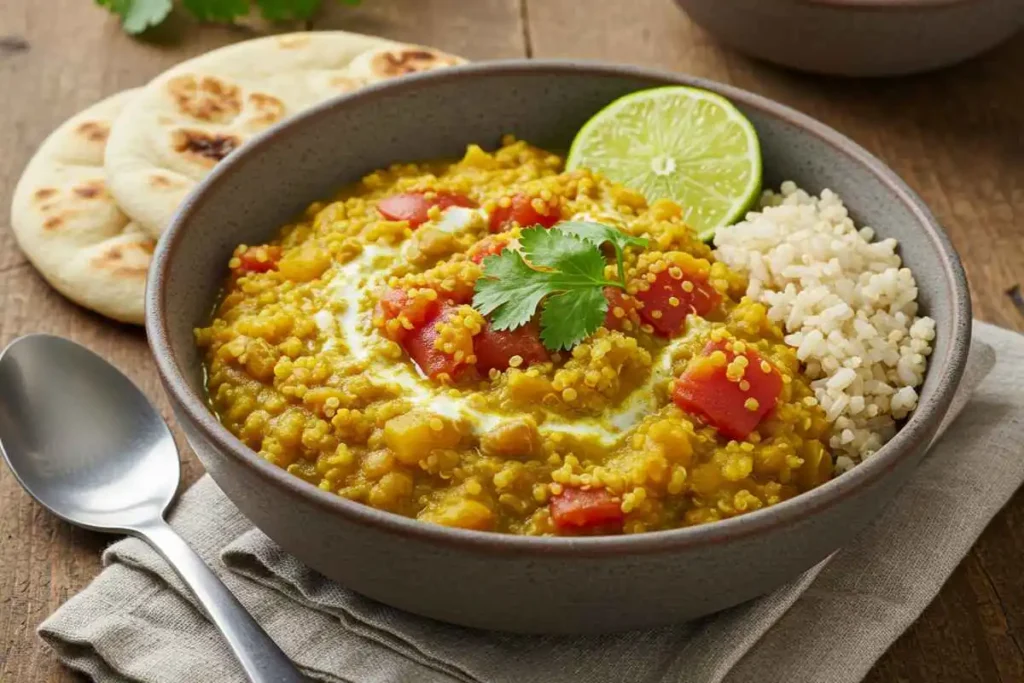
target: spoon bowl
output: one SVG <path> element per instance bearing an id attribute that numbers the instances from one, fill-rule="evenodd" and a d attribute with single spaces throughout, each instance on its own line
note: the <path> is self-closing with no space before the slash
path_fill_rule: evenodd
<path id="1" fill-rule="evenodd" d="M 99 356 L 71 341 L 48 335 L 31 335 L 14 340 L 0 355 L 0 454 L 26 491 L 52 513 L 66 521 L 96 531 L 132 534 L 149 543 L 187 584 L 214 625 L 221 631 L 249 680 L 255 683 L 294 683 L 305 680 L 280 649 L 184 540 L 162 518 L 173 499 L 181 477 L 178 452 L 169 428 L 144 394 L 123 374 Z"/>
<path id="2" fill-rule="evenodd" d="M 61 519 L 92 530 L 127 533 L 164 512 L 176 493 L 180 477 L 178 454 L 170 430 L 141 391 L 130 380 L 97 355 L 74 342 L 48 335 L 30 335 L 16 340 L 0 356 L 0 451 L 19 482 L 37 501 Z"/>

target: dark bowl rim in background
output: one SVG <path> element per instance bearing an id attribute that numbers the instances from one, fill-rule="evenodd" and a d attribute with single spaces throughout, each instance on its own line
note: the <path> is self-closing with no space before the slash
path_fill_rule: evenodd
<path id="1" fill-rule="evenodd" d="M 887 11 L 930 9 L 942 8 L 977 1 L 975 0 L 788 0 L 794 4 L 818 6 L 840 9 L 873 10 L 882 12 Z"/>
<path id="2" fill-rule="evenodd" d="M 892 470 L 900 461 L 913 455 L 917 439 L 932 438 L 961 379 L 969 348 L 971 318 L 970 297 L 964 270 L 950 241 L 918 196 L 885 164 L 845 136 L 802 113 L 754 93 L 717 82 L 665 71 L 591 61 L 518 59 L 473 64 L 407 76 L 336 97 L 297 114 L 255 137 L 218 164 L 180 206 L 155 251 L 146 290 L 146 332 L 164 387 L 178 407 L 203 435 L 226 455 L 255 470 L 268 486 L 309 501 L 358 523 L 437 545 L 457 545 L 494 553 L 517 553 L 588 557 L 625 553 L 641 554 L 721 543 L 795 522 L 852 495 Z M 447 80 L 473 81 L 511 74 L 571 75 L 582 71 L 593 77 L 633 77 L 689 85 L 714 91 L 745 107 L 760 110 L 806 131 L 868 169 L 907 206 L 941 256 L 947 293 L 936 294 L 951 296 L 950 340 L 945 357 L 930 357 L 928 374 L 941 373 L 936 385 L 894 437 L 873 456 L 851 470 L 810 491 L 761 510 L 704 525 L 630 535 L 583 537 L 534 537 L 443 527 L 384 511 L 325 492 L 261 458 L 227 430 L 208 408 L 204 397 L 191 392 L 187 378 L 195 369 L 183 368 L 172 351 L 165 305 L 168 266 L 187 234 L 191 215 L 209 199 L 214 189 L 238 167 L 257 161 L 262 148 L 294 133 L 310 121 L 375 98 L 414 90 L 426 83 Z"/>

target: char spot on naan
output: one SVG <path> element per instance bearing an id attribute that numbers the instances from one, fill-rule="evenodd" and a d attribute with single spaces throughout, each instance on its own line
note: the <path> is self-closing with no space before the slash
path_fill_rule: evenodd
<path id="1" fill-rule="evenodd" d="M 375 75 L 383 77 L 394 77 L 402 75 L 456 64 L 457 60 L 449 55 L 420 48 L 408 48 L 385 51 L 373 58 L 372 70 Z"/>
<path id="2" fill-rule="evenodd" d="M 96 121 L 85 121 L 76 127 L 76 132 L 88 141 L 98 143 L 102 143 L 106 141 L 109 135 L 109 127 L 107 123 Z"/>
<path id="3" fill-rule="evenodd" d="M 58 190 L 54 188 L 39 188 L 34 192 L 33 196 L 36 201 L 42 202 L 58 193 Z"/>
<path id="4" fill-rule="evenodd" d="M 179 111 L 201 121 L 215 123 L 227 123 L 237 117 L 241 110 L 241 99 L 239 87 L 217 77 L 209 76 L 198 77 L 188 73 L 169 80 L 167 88 Z"/>
<path id="5" fill-rule="evenodd" d="M 72 190 L 75 195 L 84 199 L 93 199 L 106 195 L 105 183 L 101 180 L 92 180 L 83 183 Z"/>
<path id="6" fill-rule="evenodd" d="M 143 240 L 143 241 L 120 244 L 113 244 L 91 259 L 91 264 L 94 268 L 105 270 L 124 277 L 140 277 L 145 279 L 155 246 L 151 240 Z"/>
<path id="7" fill-rule="evenodd" d="M 261 126 L 268 126 L 273 124 L 282 119 L 285 115 L 286 108 L 283 102 L 279 99 L 271 95 L 255 92 L 248 95 L 248 103 L 254 111 L 252 122 Z"/>
<path id="8" fill-rule="evenodd" d="M 172 146 L 174 150 L 208 166 L 212 166 L 223 159 L 241 144 L 241 140 L 234 135 L 216 133 L 212 134 L 204 131 L 183 129 L 179 129 L 173 133 Z"/>
<path id="9" fill-rule="evenodd" d="M 154 173 L 148 177 L 148 182 L 150 186 L 159 189 L 167 189 L 181 185 L 177 181 L 159 173 Z"/>

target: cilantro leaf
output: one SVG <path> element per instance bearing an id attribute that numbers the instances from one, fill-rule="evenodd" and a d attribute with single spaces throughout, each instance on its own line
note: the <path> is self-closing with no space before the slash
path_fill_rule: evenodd
<path id="1" fill-rule="evenodd" d="M 182 0 L 182 5 L 200 21 L 216 21 L 229 22 L 239 17 L 247 15 L 249 11 L 249 0 Z"/>
<path id="2" fill-rule="evenodd" d="M 497 330 L 511 330 L 526 324 L 533 316 L 542 298 L 550 292 L 548 274 L 531 268 L 522 258 L 520 254 L 512 250 L 505 250 L 498 255 L 490 256 L 483 260 L 484 274 L 476 284 L 473 305 L 482 315 L 490 315 L 492 327 Z"/>
<path id="3" fill-rule="evenodd" d="M 610 243 L 618 250 L 622 250 L 627 247 L 647 248 L 648 244 L 648 239 L 636 237 L 614 227 L 604 224 L 585 221 L 566 221 L 555 225 L 556 229 L 568 233 L 593 244 L 600 245 L 606 242 Z"/>
<path id="4" fill-rule="evenodd" d="M 270 21 L 296 19 L 306 19 L 312 16 L 321 4 L 322 0 L 255 0 L 264 18 Z"/>
<path id="5" fill-rule="evenodd" d="M 557 224 L 557 229 L 575 236 L 583 240 L 599 246 L 605 243 L 611 243 L 615 250 L 618 273 L 620 280 L 625 280 L 624 263 L 624 251 L 626 247 L 647 248 L 649 241 L 645 238 L 638 238 L 618 229 L 604 224 L 582 221 L 568 221 Z"/>
<path id="6" fill-rule="evenodd" d="M 519 236 L 520 251 L 507 250 L 483 260 L 484 272 L 476 284 L 473 305 L 481 313 L 490 317 L 494 330 L 511 330 L 526 324 L 543 304 L 541 319 L 541 340 L 551 350 L 567 349 L 595 332 L 603 322 L 607 308 L 603 287 L 610 286 L 624 287 L 623 283 L 606 280 L 604 273 L 606 262 L 598 246 L 565 232 L 531 227 Z"/>
<path id="7" fill-rule="evenodd" d="M 308 19 L 313 16 L 324 0 L 182 0 L 182 5 L 200 21 L 230 22 L 249 14 L 251 5 L 254 1 L 264 18 L 271 21 Z M 121 17 L 123 29 L 130 34 L 137 34 L 164 21 L 172 10 L 173 0 L 93 0 L 100 6 Z M 359 5 L 361 0 L 338 0 L 343 5 Z"/>
<path id="8" fill-rule="evenodd" d="M 123 30 L 132 35 L 141 33 L 150 27 L 161 23 L 172 10 L 172 0 L 95 0 L 98 5 L 106 8 L 111 12 L 120 16 Z"/>
<path id="9" fill-rule="evenodd" d="M 608 303 L 603 288 L 592 287 L 581 291 L 561 293 L 551 296 L 545 300 L 541 318 L 541 340 L 548 349 L 556 351 L 562 349 L 568 350 L 592 334 L 603 324 L 608 308 Z"/>
<path id="10" fill-rule="evenodd" d="M 604 277 L 605 260 L 600 251 L 593 246 L 562 231 L 539 228 L 532 228 L 522 232 L 519 239 L 523 255 L 533 265 L 552 269 L 552 284 L 555 289 L 563 289 L 591 285 L 602 286 L 615 283 L 607 282 Z"/>

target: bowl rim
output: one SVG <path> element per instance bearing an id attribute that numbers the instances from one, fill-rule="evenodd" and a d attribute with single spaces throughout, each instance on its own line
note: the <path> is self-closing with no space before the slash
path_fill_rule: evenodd
<path id="1" fill-rule="evenodd" d="M 824 8 L 840 10 L 861 10 L 881 12 L 887 12 L 909 10 L 918 10 L 941 9 L 978 2 L 980 0 L 794 0 L 798 4 L 809 5 Z"/>
<path id="2" fill-rule="evenodd" d="M 707 79 L 662 70 L 587 60 L 540 60 L 518 59 L 471 64 L 405 76 L 332 98 L 299 113 L 258 135 L 217 165 L 179 207 L 155 251 L 146 290 L 146 332 L 163 385 L 180 412 L 220 453 L 253 471 L 264 483 L 291 497 L 301 499 L 353 523 L 433 545 L 454 546 L 492 554 L 532 554 L 550 556 L 598 557 L 624 553 L 639 554 L 657 553 L 726 542 L 797 523 L 875 483 L 916 451 L 917 441 L 932 438 L 961 379 L 969 350 L 971 306 L 965 271 L 950 241 L 920 198 L 885 164 L 848 138 L 815 119 L 761 95 Z M 930 357 L 931 368 L 942 369 L 937 385 L 893 438 L 866 462 L 812 490 L 763 509 L 705 525 L 619 536 L 567 537 L 526 536 L 460 529 L 431 524 L 373 508 L 322 490 L 267 462 L 228 431 L 208 408 L 204 398 L 190 390 L 184 370 L 170 344 L 166 281 L 170 264 L 186 236 L 192 215 L 214 194 L 218 185 L 238 168 L 258 158 L 262 147 L 300 131 L 305 123 L 376 98 L 416 90 L 435 82 L 462 81 L 526 74 L 556 76 L 582 73 L 595 78 L 638 78 L 656 82 L 650 86 L 679 84 L 708 89 L 748 108 L 785 121 L 814 136 L 871 171 L 910 210 L 940 255 L 945 283 L 951 297 L 950 342 L 944 357 Z"/>

